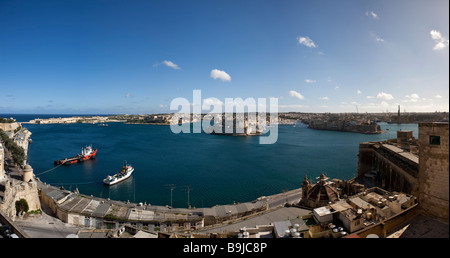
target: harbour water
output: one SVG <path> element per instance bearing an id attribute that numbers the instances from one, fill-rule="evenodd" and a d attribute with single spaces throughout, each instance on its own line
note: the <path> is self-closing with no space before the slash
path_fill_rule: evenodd
<path id="1" fill-rule="evenodd" d="M 40 125 L 24 124 L 32 133 L 33 142 L 29 147 L 29 162 L 40 181 L 64 187 L 70 190 L 77 188 L 83 194 L 137 203 L 142 202 L 154 205 L 170 205 L 171 190 L 169 185 L 175 185 L 173 192 L 173 207 L 187 207 L 188 196 L 187 191 L 188 187 L 190 206 L 205 207 L 236 202 L 247 202 L 259 197 L 299 188 L 305 175 L 314 180 L 323 172 L 330 178 L 350 179 L 356 175 L 359 142 L 376 141 L 395 138 L 397 130 L 413 130 L 414 137 L 418 137 L 418 124 L 379 124 L 386 133 L 380 134 L 363 134 L 309 129 L 303 124 L 279 126 L 278 142 L 270 145 L 259 145 L 258 136 L 246 137 L 236 137 L 202 134 L 173 134 L 169 126 L 110 123 L 108 128 L 90 124 L 60 124 Z M 55 167 L 52 161 L 81 153 L 81 147 L 91 144 L 98 149 L 97 158 L 83 163 L 60 167 L 48 173 L 39 174 Z M 106 186 L 101 182 L 105 177 L 117 173 L 122 166 L 125 159 L 135 167 L 133 175 L 128 179 L 116 185 Z M 22 122 L 36 118 L 59 117 L 54 115 L 49 116 L 37 115 L 0 115 L 4 117 L 13 117 Z"/>

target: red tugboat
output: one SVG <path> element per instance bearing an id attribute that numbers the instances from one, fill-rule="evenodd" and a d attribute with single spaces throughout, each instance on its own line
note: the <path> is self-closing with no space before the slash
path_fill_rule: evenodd
<path id="1" fill-rule="evenodd" d="M 95 159 L 96 153 L 97 153 L 97 149 L 93 149 L 91 144 L 91 146 L 87 146 L 86 148 L 82 148 L 81 154 L 78 154 L 77 156 L 70 158 L 63 159 L 54 161 L 55 166 L 56 165 L 60 165 L 65 164 L 63 165 L 68 165 L 80 162 L 82 162 L 89 159 Z"/>

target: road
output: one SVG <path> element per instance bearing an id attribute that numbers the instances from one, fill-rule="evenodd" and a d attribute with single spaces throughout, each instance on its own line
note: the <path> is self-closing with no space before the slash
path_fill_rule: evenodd
<path id="1" fill-rule="evenodd" d="M 297 189 L 275 195 L 269 196 L 267 198 L 268 208 L 271 209 L 280 206 L 284 205 L 285 203 L 292 204 L 298 204 L 300 201 L 302 193 L 301 188 L 300 188 L 298 189 Z"/>
<path id="2" fill-rule="evenodd" d="M 65 238 L 69 235 L 76 234 L 80 228 L 67 224 L 56 218 L 45 213 L 45 211 L 40 214 L 30 214 L 26 217 L 22 219 L 18 218 L 15 222 L 18 226 L 22 228 L 31 238 Z M 44 206 L 42 210 L 47 210 Z"/>

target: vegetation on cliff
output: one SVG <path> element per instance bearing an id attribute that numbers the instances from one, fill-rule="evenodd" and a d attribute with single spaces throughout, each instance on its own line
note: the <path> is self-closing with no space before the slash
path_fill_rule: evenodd
<path id="1" fill-rule="evenodd" d="M 20 164 L 21 166 L 26 158 L 25 155 L 25 153 L 22 147 L 18 146 L 14 141 L 7 136 L 4 131 L 0 129 L 0 139 L 4 142 L 4 146 L 10 151 L 13 158 L 14 163 L 20 166 Z"/>

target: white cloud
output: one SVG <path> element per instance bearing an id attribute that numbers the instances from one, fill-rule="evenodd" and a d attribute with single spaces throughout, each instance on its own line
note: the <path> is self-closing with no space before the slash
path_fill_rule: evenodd
<path id="1" fill-rule="evenodd" d="M 221 108 L 224 106 L 224 103 L 218 99 L 216 98 L 205 98 L 207 99 L 203 99 L 202 109 L 207 110 L 211 110 L 209 109 L 214 108 L 210 106 L 215 106 Z"/>
<path id="2" fill-rule="evenodd" d="M 404 96 L 410 100 L 407 100 L 407 102 L 417 102 L 420 98 L 418 94 L 414 93 L 414 94 Z"/>
<path id="3" fill-rule="evenodd" d="M 306 79 L 305 82 L 308 83 L 316 83 L 316 80 Z"/>
<path id="4" fill-rule="evenodd" d="M 363 93 L 359 90 L 357 90 L 357 94 L 361 94 Z"/>
<path id="5" fill-rule="evenodd" d="M 305 99 L 303 98 L 305 97 L 298 92 L 292 90 L 289 92 L 290 96 L 295 97 L 301 100 Z"/>
<path id="6" fill-rule="evenodd" d="M 384 108 L 391 106 L 385 101 L 383 101 L 378 105 Z"/>
<path id="7" fill-rule="evenodd" d="M 341 87 L 337 86 L 336 85 L 335 90 L 337 90 Z"/>
<path id="8" fill-rule="evenodd" d="M 436 95 L 435 98 L 441 99 L 443 97 L 440 95 Z"/>
<path id="9" fill-rule="evenodd" d="M 391 100 L 395 98 L 390 94 L 382 92 L 381 92 L 377 94 L 376 98 L 381 99 L 387 100 Z"/>
<path id="10" fill-rule="evenodd" d="M 307 36 L 305 37 L 298 37 L 297 39 L 299 44 L 305 45 L 306 46 L 310 48 L 315 48 L 318 46 Z"/>
<path id="11" fill-rule="evenodd" d="M 329 100 L 329 98 L 327 97 L 321 97 L 318 99 L 323 100 Z"/>
<path id="12" fill-rule="evenodd" d="M 442 36 L 442 35 L 439 31 L 435 30 L 431 30 L 430 32 L 431 38 L 435 41 L 436 45 L 434 46 L 433 50 L 441 50 L 449 46 L 449 40 Z"/>
<path id="13" fill-rule="evenodd" d="M 132 96 L 130 93 L 126 93 L 125 96 L 125 98 L 131 98 Z"/>
<path id="14" fill-rule="evenodd" d="M 222 81 L 231 81 L 231 76 L 224 71 L 223 71 L 216 69 L 212 69 L 210 73 L 210 77 L 216 80 L 217 79 L 221 80 Z"/>
<path id="15" fill-rule="evenodd" d="M 374 111 L 378 111 L 389 109 L 395 107 L 390 105 L 385 101 L 380 102 L 382 103 L 368 103 L 364 105 L 361 105 L 359 108 L 360 112 L 361 110 Z"/>
<path id="16" fill-rule="evenodd" d="M 163 64 L 174 69 L 179 70 L 181 69 L 178 65 L 170 61 L 166 60 L 165 60 L 161 63 Z"/>
<path id="17" fill-rule="evenodd" d="M 378 16 L 375 12 L 371 11 L 366 11 L 365 15 L 368 17 L 372 17 L 374 19 L 378 19 Z"/>
<path id="18" fill-rule="evenodd" d="M 372 38 L 373 37 L 377 42 L 384 42 L 385 40 L 379 36 L 371 32 L 370 34 Z"/>

